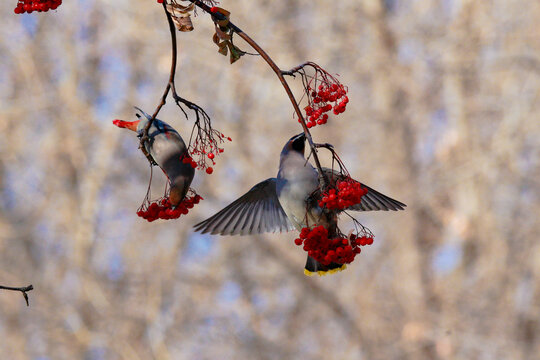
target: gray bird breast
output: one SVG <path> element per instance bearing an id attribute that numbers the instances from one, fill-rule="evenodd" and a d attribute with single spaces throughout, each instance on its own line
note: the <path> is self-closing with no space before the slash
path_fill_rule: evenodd
<path id="1" fill-rule="evenodd" d="M 307 163 L 302 155 L 295 153 L 291 153 L 282 158 L 279 172 L 277 178 L 277 192 L 279 201 L 282 207 L 289 219 L 298 230 L 305 226 L 307 198 L 318 188 L 318 176 L 316 171 L 311 164 Z M 312 209 L 315 211 L 310 211 L 309 217 L 311 221 L 316 221 L 320 212 L 316 209 Z"/>

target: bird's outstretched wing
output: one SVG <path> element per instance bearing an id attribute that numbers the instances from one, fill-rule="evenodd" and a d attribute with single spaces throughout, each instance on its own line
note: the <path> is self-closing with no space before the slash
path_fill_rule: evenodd
<path id="1" fill-rule="evenodd" d="M 279 202 L 276 191 L 276 178 L 270 178 L 259 183 L 252 188 L 245 194 L 211 217 L 199 223 L 194 226 L 195 230 L 203 233 L 207 233 L 225 235 L 240 235 L 257 234 L 267 232 L 281 232 L 295 229 L 288 219 Z"/>
<path id="2" fill-rule="evenodd" d="M 406 204 L 402 203 L 383 194 L 377 191 L 362 183 L 362 186 L 368 189 L 367 194 L 363 196 L 361 202 L 349 208 L 349 209 L 359 211 L 373 211 L 382 210 L 386 211 L 391 210 L 395 211 L 400 210 L 404 210 Z"/>
<path id="3" fill-rule="evenodd" d="M 395 211 L 400 210 L 404 210 L 406 205 L 381 193 L 362 183 L 361 183 L 363 187 L 367 188 L 368 191 L 366 195 L 363 196 L 361 202 L 348 208 L 349 210 L 362 211 L 375 211 L 382 210 L 386 211 L 391 210 Z M 346 178 L 344 176 L 337 172 L 327 168 L 323 168 L 323 170 L 327 176 L 331 179 L 338 180 L 342 180 Z"/>

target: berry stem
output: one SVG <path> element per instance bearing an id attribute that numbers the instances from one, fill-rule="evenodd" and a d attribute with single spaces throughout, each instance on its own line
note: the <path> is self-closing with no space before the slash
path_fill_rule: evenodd
<path id="1" fill-rule="evenodd" d="M 143 133 L 140 139 L 140 143 L 139 147 L 152 165 L 153 160 L 150 154 L 145 150 L 144 143 L 149 140 L 148 134 L 153 122 L 157 116 L 161 109 L 166 103 L 166 99 L 171 88 L 174 87 L 174 82 L 177 64 L 177 49 L 176 30 L 171 16 L 166 7 L 166 2 L 164 1 L 162 5 L 167 18 L 168 23 L 171 36 L 171 48 L 172 50 L 171 67 L 168 81 L 160 102 L 156 108 L 152 116 L 147 123 L 143 131 Z"/>

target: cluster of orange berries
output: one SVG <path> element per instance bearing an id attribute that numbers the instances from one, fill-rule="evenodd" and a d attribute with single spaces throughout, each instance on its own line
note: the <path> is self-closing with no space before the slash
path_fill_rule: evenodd
<path id="1" fill-rule="evenodd" d="M 204 199 L 199 194 L 194 194 L 193 196 L 186 196 L 182 202 L 174 209 L 173 209 L 168 197 L 163 198 L 153 201 L 148 205 L 143 207 L 137 211 L 137 215 L 145 219 L 150 222 L 160 219 L 164 219 L 166 220 L 179 218 L 182 215 L 188 214 L 189 210 Z"/>
<path id="2" fill-rule="evenodd" d="M 328 265 L 331 263 L 348 264 L 354 261 L 355 256 L 361 252 L 361 246 L 369 245 L 373 244 L 373 237 L 369 236 L 360 236 L 352 234 L 347 238 L 342 236 L 332 239 L 328 239 L 328 230 L 321 225 L 311 229 L 307 227 L 303 228 L 300 233 L 299 238 L 295 239 L 295 244 L 299 246 L 303 245 L 303 250 L 307 252 L 309 256 L 313 258 L 324 265 Z"/>
<path id="3" fill-rule="evenodd" d="M 35 11 L 38 12 L 45 12 L 49 10 L 54 10 L 62 4 L 62 0 L 19 0 L 14 11 L 16 14 L 31 13 Z"/>
<path id="4" fill-rule="evenodd" d="M 362 184 L 350 178 L 346 180 L 338 181 L 335 188 L 331 188 L 322 194 L 322 198 L 319 202 L 319 206 L 324 207 L 330 210 L 338 209 L 340 211 L 360 203 L 362 199 L 362 197 L 368 193 L 368 189 L 362 186 Z"/>
<path id="5" fill-rule="evenodd" d="M 346 106 L 349 101 L 348 97 L 346 96 L 347 92 L 346 87 L 340 84 L 328 84 L 324 83 L 319 85 L 318 91 L 312 90 L 308 85 L 307 90 L 309 101 L 309 105 L 304 108 L 308 120 L 306 124 L 308 128 L 315 127 L 313 126 L 326 124 L 329 117 L 327 113 L 333 109 L 333 114 L 338 115 L 346 111 Z M 334 106 L 330 104 L 334 102 Z"/>
<path id="6" fill-rule="evenodd" d="M 215 166 L 215 160 L 216 154 L 222 153 L 224 149 L 217 146 L 217 140 L 210 140 L 210 144 L 206 146 L 201 146 L 196 140 L 195 145 L 191 147 L 191 156 L 185 156 L 181 159 L 183 163 L 191 165 L 194 169 L 205 170 L 207 174 L 213 174 L 213 167 L 207 166 L 206 162 L 208 158 Z M 192 157 L 199 156 L 199 161 L 195 161 Z M 220 134 L 220 138 L 224 139 L 226 135 Z M 228 142 L 233 140 L 229 137 L 227 137 Z M 213 148 L 215 150 L 209 150 Z"/>

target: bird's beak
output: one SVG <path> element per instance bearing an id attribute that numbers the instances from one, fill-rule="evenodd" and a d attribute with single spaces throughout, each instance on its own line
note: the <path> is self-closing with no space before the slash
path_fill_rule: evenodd
<path id="1" fill-rule="evenodd" d="M 140 121 L 141 120 L 138 120 L 130 122 L 117 119 L 116 118 L 113 122 L 113 124 L 121 128 L 126 128 L 133 131 L 137 132 L 137 127 Z"/>

